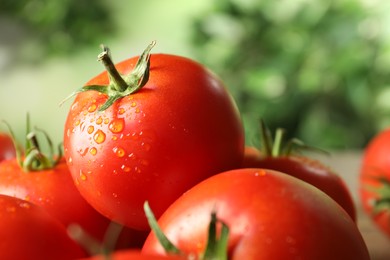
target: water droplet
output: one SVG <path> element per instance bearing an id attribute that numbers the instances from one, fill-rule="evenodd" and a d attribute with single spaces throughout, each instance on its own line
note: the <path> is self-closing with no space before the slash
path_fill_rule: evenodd
<path id="1" fill-rule="evenodd" d="M 131 107 L 136 107 L 137 103 L 136 102 L 132 102 L 131 105 Z"/>
<path id="2" fill-rule="evenodd" d="M 97 144 L 100 144 L 104 142 L 106 138 L 106 137 L 105 133 L 101 130 L 97 130 L 94 136 L 94 139 Z"/>
<path id="3" fill-rule="evenodd" d="M 90 134 L 92 134 L 94 130 L 94 126 L 90 125 L 87 129 L 87 132 Z"/>
<path id="4" fill-rule="evenodd" d="M 125 113 L 125 109 L 121 107 L 121 108 L 118 109 L 118 114 L 121 115 Z"/>
<path id="5" fill-rule="evenodd" d="M 113 135 L 111 139 L 115 141 L 116 139 L 117 141 L 118 137 L 114 135 Z"/>
<path id="6" fill-rule="evenodd" d="M 114 133 L 118 133 L 122 131 L 123 131 L 124 125 L 125 123 L 123 118 L 119 118 L 112 120 L 112 121 L 109 125 L 109 130 Z"/>
<path id="7" fill-rule="evenodd" d="M 104 118 L 100 117 L 96 120 L 96 124 L 100 125 L 101 123 L 102 125 L 103 120 L 103 119 Z"/>
<path id="8" fill-rule="evenodd" d="M 86 181 L 87 180 L 87 176 L 81 171 L 80 172 L 80 178 L 82 181 Z"/>
<path id="9" fill-rule="evenodd" d="M 130 168 L 128 166 L 124 165 L 122 165 L 121 168 L 124 172 L 129 172 L 130 170 Z"/>
<path id="10" fill-rule="evenodd" d="M 140 113 L 140 109 L 138 108 L 136 108 L 135 113 Z"/>
<path id="11" fill-rule="evenodd" d="M 77 120 L 74 125 L 77 126 L 80 124 L 80 120 Z"/>
<path id="12" fill-rule="evenodd" d="M 72 157 L 69 157 L 68 162 L 68 163 L 71 167 L 73 165 L 73 161 Z"/>
<path id="13" fill-rule="evenodd" d="M 113 150 L 113 151 L 118 157 L 122 157 L 125 156 L 125 150 L 122 148 L 118 147 L 114 147 Z"/>
<path id="14" fill-rule="evenodd" d="M 93 146 L 90 150 L 90 154 L 92 155 L 96 155 L 97 153 L 97 149 L 94 147 Z"/>
<path id="15" fill-rule="evenodd" d="M 96 111 L 97 107 L 98 106 L 94 103 L 92 104 L 91 105 L 88 109 L 88 112 L 92 113 L 92 112 Z"/>
<path id="16" fill-rule="evenodd" d="M 108 124 L 109 122 L 109 118 L 105 118 L 104 120 L 104 124 Z"/>
<path id="17" fill-rule="evenodd" d="M 118 194 L 114 193 L 112 193 L 112 196 L 115 198 L 119 197 L 118 196 Z"/>

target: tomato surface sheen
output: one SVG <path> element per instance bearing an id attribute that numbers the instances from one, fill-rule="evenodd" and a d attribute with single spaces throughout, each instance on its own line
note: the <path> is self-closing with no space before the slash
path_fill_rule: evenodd
<path id="1" fill-rule="evenodd" d="M 339 205 L 327 195 L 311 185 L 283 173 L 270 170 L 258 169 L 238 169 L 213 176 L 203 181 L 186 192 L 167 209 L 158 221 L 162 230 L 173 244 L 187 254 L 200 254 L 205 248 L 211 213 L 215 211 L 218 218 L 230 227 L 228 247 L 229 259 L 283 260 L 288 259 L 313 259 L 322 260 L 369 259 L 368 251 L 363 239 L 355 223 Z M 165 254 L 164 250 L 152 232 L 144 243 L 143 252 Z"/>
<path id="2" fill-rule="evenodd" d="M 213 74 L 201 65 L 189 59 L 173 55 L 159 54 L 151 54 L 149 81 L 137 92 L 120 99 L 102 113 L 97 110 L 107 99 L 106 95 L 93 91 L 84 92 L 77 95 L 67 117 L 64 135 L 65 156 L 74 180 L 83 196 L 102 214 L 133 228 L 149 229 L 143 210 L 143 201 L 148 200 L 157 217 L 179 196 L 190 187 L 207 177 L 222 171 L 238 167 L 242 159 L 244 147 L 243 127 L 236 105 L 221 81 Z M 119 63 L 115 67 L 123 74 L 129 73 L 134 67 L 137 57 Z M 107 72 L 103 72 L 85 85 L 108 84 Z"/>

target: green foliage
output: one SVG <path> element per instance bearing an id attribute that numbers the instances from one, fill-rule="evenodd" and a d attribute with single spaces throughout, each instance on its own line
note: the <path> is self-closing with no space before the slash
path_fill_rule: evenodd
<path id="1" fill-rule="evenodd" d="M 286 128 L 288 136 L 298 137 L 309 145 L 325 148 L 362 148 L 377 130 L 389 123 L 390 102 L 388 86 L 390 82 L 389 65 L 390 44 L 381 32 L 381 18 L 377 9 L 358 0 L 317 0 L 313 1 L 303 0 L 296 1 L 284 0 L 275 1 L 271 0 L 215 0 L 210 11 L 194 20 L 192 36 L 193 42 L 199 61 L 212 68 L 222 77 L 232 92 L 242 113 L 248 137 L 248 145 L 258 138 L 260 117 L 273 129 L 280 127 Z"/>
<path id="2" fill-rule="evenodd" d="M 95 46 L 99 44 L 102 37 L 115 32 L 115 27 L 112 18 L 112 14 L 109 6 L 104 4 L 102 0 L 83 0 L 85 1 L 73 0 L 56 1 L 46 0 L 0 0 L 0 15 L 13 22 L 18 24 L 22 29 L 25 35 L 26 44 L 34 43 L 33 46 L 34 51 L 42 54 L 42 58 L 51 54 L 66 54 L 77 53 L 77 50 L 84 47 L 92 44 Z"/>

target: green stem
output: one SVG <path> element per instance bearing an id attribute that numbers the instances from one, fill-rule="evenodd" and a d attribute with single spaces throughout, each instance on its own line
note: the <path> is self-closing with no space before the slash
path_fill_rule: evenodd
<path id="1" fill-rule="evenodd" d="M 272 148 L 272 155 L 273 157 L 277 157 L 277 156 L 281 155 L 281 151 L 283 142 L 283 138 L 285 134 L 285 130 L 281 128 L 276 129 L 275 138 Z"/>
<path id="2" fill-rule="evenodd" d="M 122 92 L 126 90 L 128 86 L 127 84 L 115 67 L 115 66 L 112 61 L 110 51 L 108 47 L 103 45 L 101 46 L 104 52 L 101 52 L 98 56 L 98 61 L 101 61 L 109 75 L 111 81 L 113 81 L 113 85 L 116 90 Z"/>

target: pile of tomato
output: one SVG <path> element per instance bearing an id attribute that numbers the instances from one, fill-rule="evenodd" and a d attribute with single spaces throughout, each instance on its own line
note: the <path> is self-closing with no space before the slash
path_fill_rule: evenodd
<path id="1" fill-rule="evenodd" d="M 25 146 L 15 141 L 11 125 L 8 133 L 0 134 L 0 259 L 277 259 L 369 259 L 369 253 L 356 223 L 357 219 L 355 206 L 348 188 L 338 175 L 319 161 L 293 153 L 291 147 L 301 144 L 295 140 L 282 146 L 283 132 L 277 131 L 274 138 L 263 123 L 261 129 L 263 145 L 259 148 L 245 146 L 244 129 L 240 114 L 234 100 L 221 79 L 199 63 L 184 57 L 165 54 L 151 54 L 154 42 L 140 55 L 114 65 L 108 48 L 104 47 L 98 58 L 107 69 L 72 94 L 74 99 L 65 122 L 63 145 L 56 151 L 48 136 L 42 129 L 31 129 L 28 117 Z M 384 154 L 383 161 L 389 164 L 374 173 L 375 178 L 369 178 L 370 190 L 362 189 L 368 211 L 373 207 L 369 200 L 376 199 L 381 207 L 389 202 L 384 187 L 388 187 L 390 160 Z M 381 211 L 381 223 L 389 230 L 389 211 Z M 42 138 L 49 148 L 48 154 L 42 151 Z"/>

